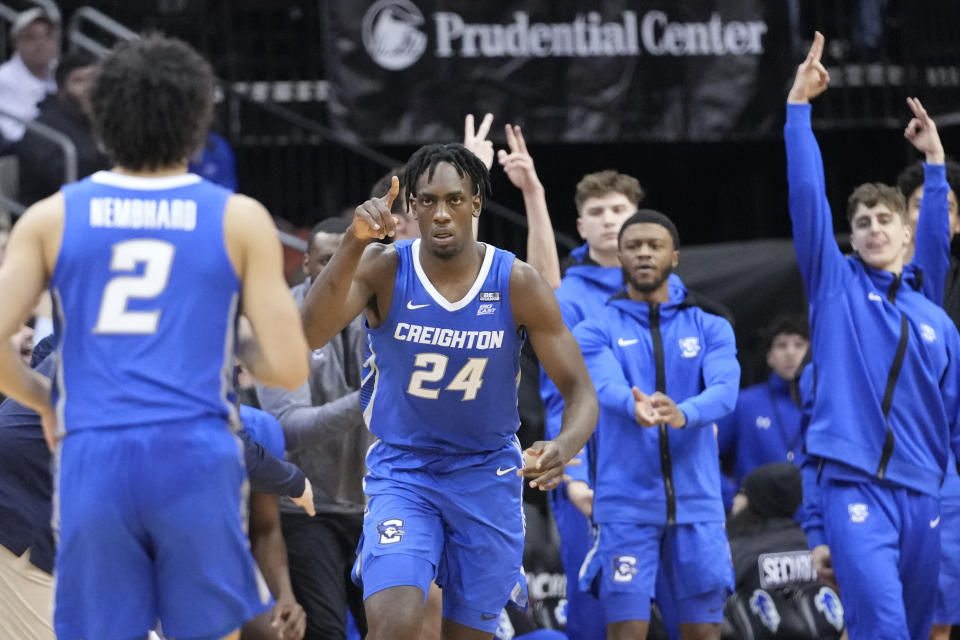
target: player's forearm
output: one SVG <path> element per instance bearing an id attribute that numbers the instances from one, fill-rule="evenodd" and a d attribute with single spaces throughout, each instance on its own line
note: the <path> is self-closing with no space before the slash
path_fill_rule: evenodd
<path id="1" fill-rule="evenodd" d="M 950 229 L 948 196 L 949 188 L 945 175 L 945 165 L 926 163 L 924 167 L 924 179 L 923 190 L 916 230 L 915 249 L 912 262 L 923 271 L 922 292 L 929 299 L 938 305 L 942 305 L 946 277 L 950 264 Z"/>
<path id="2" fill-rule="evenodd" d="M 361 310 L 350 313 L 344 313 L 344 302 L 348 296 L 353 278 L 368 242 L 355 237 L 351 227 L 344 236 L 340 245 L 328 264 L 319 275 L 307 293 L 301 311 L 301 315 L 305 334 L 310 348 L 315 349 L 322 347 L 352 320 Z"/>
<path id="3" fill-rule="evenodd" d="M 579 383 L 568 393 L 564 395 L 564 409 L 562 414 L 561 429 L 555 441 L 561 444 L 568 460 L 578 453 L 586 444 L 595 430 L 598 418 L 598 405 L 597 398 L 591 383 Z"/>
<path id="4" fill-rule="evenodd" d="M 251 532 L 251 549 L 258 566 L 268 587 L 276 600 L 293 599 L 293 594 L 289 576 L 287 553 L 280 526 L 270 524 L 267 529 L 259 528 Z"/>
<path id="5" fill-rule="evenodd" d="M 784 130 L 787 160 L 788 202 L 798 266 L 811 294 L 810 287 L 819 282 L 819 276 L 827 267 L 825 260 L 842 259 L 834 237 L 832 216 L 826 198 L 822 156 L 810 124 L 811 111 L 809 105 L 792 105 L 787 106 L 787 120 Z"/>
<path id="6" fill-rule="evenodd" d="M 51 392 L 50 380 L 31 369 L 24 364 L 8 338 L 0 343 L 0 391 L 17 402 L 39 413 L 50 410 L 51 406 L 50 392 Z"/>
<path id="7" fill-rule="evenodd" d="M 536 269 L 552 289 L 557 289 L 560 285 L 560 275 L 559 260 L 552 226 L 542 185 L 538 183 L 523 191 L 524 203 L 528 224 L 527 251 L 527 262 Z"/>

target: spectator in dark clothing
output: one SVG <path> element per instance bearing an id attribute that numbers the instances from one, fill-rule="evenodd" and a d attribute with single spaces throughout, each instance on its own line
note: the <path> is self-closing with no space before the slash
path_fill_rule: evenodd
<path id="1" fill-rule="evenodd" d="M 787 462 L 775 462 L 758 467 L 746 476 L 734 501 L 733 513 L 727 524 L 735 575 L 735 591 L 726 604 L 723 636 L 749 640 L 772 638 L 822 639 L 839 637 L 843 628 L 843 612 L 836 593 L 828 587 L 818 584 L 806 536 L 793 517 L 802 501 L 802 482 L 799 467 Z"/>
<path id="2" fill-rule="evenodd" d="M 96 60 L 91 54 L 84 52 L 74 52 L 63 57 L 56 70 L 57 93 L 46 98 L 39 106 L 40 113 L 35 122 L 45 125 L 67 136 L 75 144 L 77 155 L 77 180 L 100 170 L 109 168 L 108 158 L 100 151 L 92 133 L 92 127 L 89 117 L 89 91 L 96 69 Z M 19 163 L 19 200 L 28 206 L 56 192 L 64 182 L 65 157 L 62 148 L 55 142 L 28 129 L 17 148 Z"/>
<path id="3" fill-rule="evenodd" d="M 750 590 L 816 580 L 805 534 L 793 517 L 802 500 L 800 472 L 798 466 L 785 462 L 777 462 L 758 467 L 744 478 L 740 493 L 734 499 L 733 513 L 727 525 L 735 573 L 736 590 Z M 764 561 L 773 554 L 782 559 L 790 557 L 783 565 L 790 564 L 790 568 L 782 572 L 765 569 Z"/>

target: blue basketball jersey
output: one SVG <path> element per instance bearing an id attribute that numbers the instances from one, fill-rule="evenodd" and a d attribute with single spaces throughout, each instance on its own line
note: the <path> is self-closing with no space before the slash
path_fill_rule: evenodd
<path id="1" fill-rule="evenodd" d="M 65 215 L 62 243 L 50 284 L 60 355 L 53 382 L 53 398 L 61 431 L 171 423 L 214 417 L 229 418 L 233 401 L 232 369 L 240 284 L 226 251 L 223 229 L 225 204 L 231 192 L 191 174 L 157 178 L 132 177 L 105 171 L 64 187 Z"/>
<path id="2" fill-rule="evenodd" d="M 519 355 L 524 336 L 514 322 L 509 297 L 510 275 L 515 255 L 488 245 L 481 268 L 473 286 L 460 301 L 449 302 L 434 288 L 419 263 L 420 240 L 395 243 L 398 259 L 397 273 L 390 310 L 381 327 L 368 330 L 368 358 L 365 364 L 361 400 L 364 417 L 370 430 L 386 444 L 434 453 L 463 453 L 498 450 L 514 436 L 519 426 L 517 387 L 519 380 Z"/>

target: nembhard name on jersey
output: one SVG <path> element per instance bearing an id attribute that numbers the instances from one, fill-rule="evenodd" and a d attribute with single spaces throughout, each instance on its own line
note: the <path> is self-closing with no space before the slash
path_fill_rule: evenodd
<path id="1" fill-rule="evenodd" d="M 502 348 L 504 330 L 494 331 L 465 331 L 399 322 L 395 328 L 394 338 L 399 340 L 446 347 L 483 350 Z"/>
<path id="2" fill-rule="evenodd" d="M 197 202 L 189 199 L 150 199 L 99 197 L 90 199 L 90 227 L 135 229 L 161 229 L 192 231 L 196 228 L 197 216 Z"/>

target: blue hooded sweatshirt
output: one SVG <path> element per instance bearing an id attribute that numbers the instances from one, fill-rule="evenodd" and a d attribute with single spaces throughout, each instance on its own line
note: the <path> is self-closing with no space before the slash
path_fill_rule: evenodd
<path id="1" fill-rule="evenodd" d="M 734 412 L 717 423 L 719 448 L 721 460 L 731 465 L 733 474 L 732 493 L 737 491 L 744 477 L 757 467 L 768 463 L 786 461 L 800 466 L 802 462 L 801 412 L 795 401 L 788 382 L 775 373 L 771 373 L 767 381 L 751 386 L 740 391 Z"/>
<path id="2" fill-rule="evenodd" d="M 721 497 L 717 444 L 713 423 L 731 412 L 736 404 L 740 372 L 733 329 L 728 320 L 705 311 L 687 291 L 678 277 L 672 277 L 669 288 L 669 302 L 655 304 L 630 300 L 624 292 L 611 299 L 603 308 L 578 325 L 574 330 L 596 389 L 601 409 L 597 429 L 590 445 L 596 452 L 596 464 L 593 470 L 595 493 L 593 518 L 596 523 L 629 522 L 644 524 L 666 524 L 723 521 L 725 516 Z M 671 397 L 686 417 L 686 425 L 678 430 L 667 425 L 645 428 L 636 424 L 632 385 L 649 395 L 659 390 Z"/>
<path id="3" fill-rule="evenodd" d="M 806 436 L 806 453 L 822 459 L 821 476 L 859 482 L 888 482 L 938 497 L 947 463 L 949 446 L 960 452 L 960 336 L 946 313 L 920 292 L 924 272 L 914 264 L 906 265 L 900 275 L 869 267 L 857 257 L 843 257 L 834 239 L 831 213 L 826 198 L 822 160 L 810 124 L 811 105 L 787 105 L 786 142 L 790 209 L 798 264 L 811 303 L 811 352 L 815 368 L 812 412 Z"/>
<path id="4" fill-rule="evenodd" d="M 622 268 L 616 267 L 604 267 L 589 261 L 589 244 L 584 244 L 572 251 L 570 255 L 576 262 L 567 267 L 560 286 L 555 292 L 565 325 L 571 330 L 585 318 L 603 307 L 607 300 L 623 288 Z M 540 396 L 545 408 L 546 416 L 545 439 L 553 439 L 560 433 L 561 419 L 564 403 L 562 395 L 541 367 L 540 374 Z M 586 456 L 581 455 L 576 456 L 581 461 L 581 465 L 568 467 L 568 473 L 573 479 L 589 482 L 589 467 Z"/>

